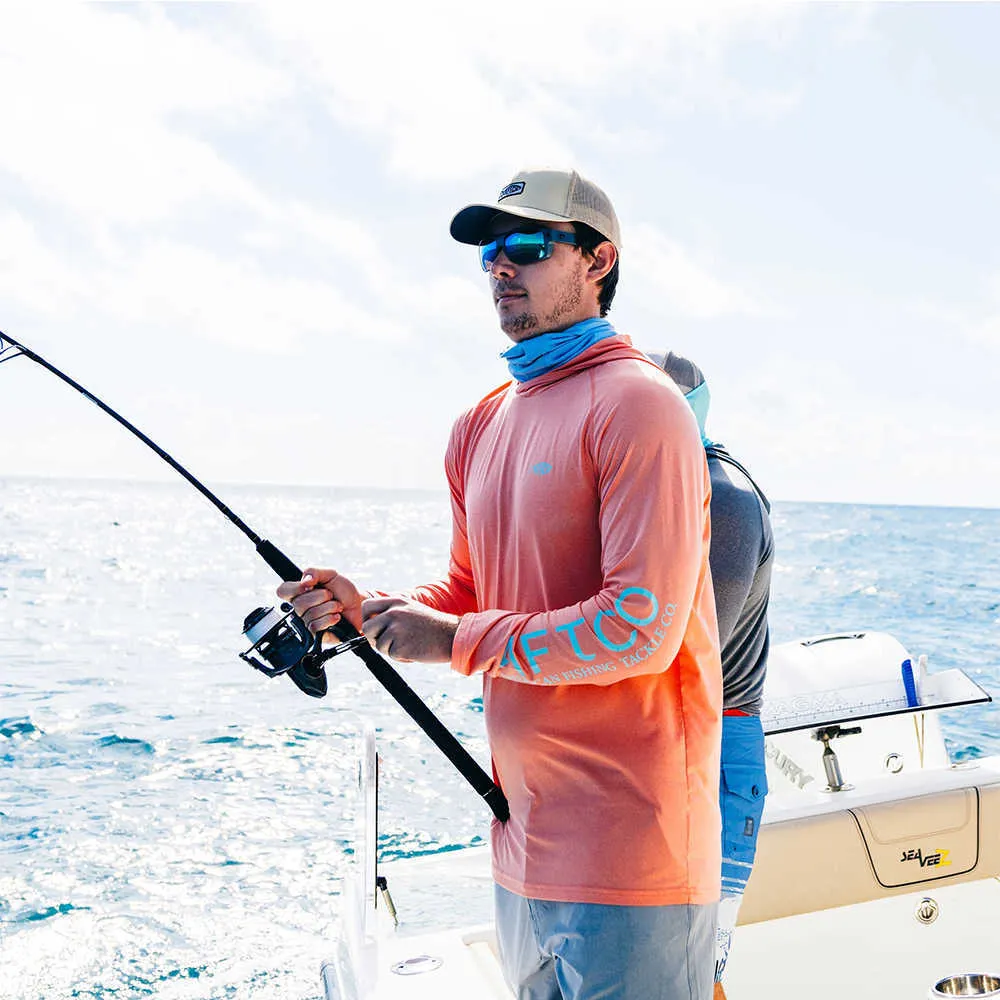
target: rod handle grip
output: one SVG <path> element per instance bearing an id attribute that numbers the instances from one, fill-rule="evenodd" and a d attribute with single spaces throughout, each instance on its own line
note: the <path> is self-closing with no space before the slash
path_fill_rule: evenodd
<path id="1" fill-rule="evenodd" d="M 285 581 L 295 582 L 301 580 L 302 572 L 297 565 L 268 540 L 262 539 L 256 546 L 256 550 L 273 570 Z M 358 636 L 358 632 L 344 617 L 338 624 L 329 629 L 340 641 L 347 641 Z"/>
<path id="2" fill-rule="evenodd" d="M 282 581 L 291 582 L 298 582 L 302 576 L 302 572 L 291 559 L 290 559 L 268 540 L 262 539 L 256 545 L 256 550 L 270 567 L 278 574 Z"/>

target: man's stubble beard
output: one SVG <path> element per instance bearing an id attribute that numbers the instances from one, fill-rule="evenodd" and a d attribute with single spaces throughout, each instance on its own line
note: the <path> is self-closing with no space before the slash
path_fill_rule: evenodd
<path id="1" fill-rule="evenodd" d="M 527 311 L 501 319 L 501 329 L 509 335 L 531 331 L 530 336 L 534 336 L 561 328 L 568 325 L 562 322 L 564 318 L 573 314 L 578 308 L 582 298 L 582 282 L 577 274 L 571 273 L 566 275 L 560 287 L 556 301 L 551 311 L 540 319 L 537 313 Z"/>

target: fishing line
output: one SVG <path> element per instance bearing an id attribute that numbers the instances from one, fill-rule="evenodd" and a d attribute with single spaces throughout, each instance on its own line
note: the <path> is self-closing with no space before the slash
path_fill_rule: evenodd
<path id="1" fill-rule="evenodd" d="M 361 659 L 370 672 L 444 754 L 486 802 L 497 819 L 504 823 L 509 816 L 508 803 L 502 791 L 398 673 L 345 618 L 329 630 L 339 642 L 331 647 L 323 647 L 323 632 L 314 637 L 289 605 L 283 604 L 278 608 L 256 608 L 244 620 L 244 633 L 252 646 L 239 656 L 256 669 L 271 677 L 287 674 L 300 690 L 313 697 L 325 697 L 328 688 L 324 661 L 349 650 Z M 272 543 L 255 532 L 208 488 L 143 432 L 80 384 L 24 345 L 0 330 L 0 364 L 20 356 L 32 360 L 77 391 L 133 434 L 191 484 L 254 544 L 257 552 L 283 581 L 299 581 L 303 574 L 296 564 Z"/>

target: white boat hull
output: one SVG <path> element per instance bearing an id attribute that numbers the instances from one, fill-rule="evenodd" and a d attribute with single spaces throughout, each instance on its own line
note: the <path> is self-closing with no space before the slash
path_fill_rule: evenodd
<path id="1" fill-rule="evenodd" d="M 740 923 L 726 969 L 725 984 L 730 1000 L 822 1000 L 845 997 L 878 1000 L 925 1000 L 936 983 L 963 974 L 980 974 L 981 991 L 953 995 L 1000 998 L 1000 756 L 952 765 L 932 709 L 990 699 L 960 671 L 918 675 L 924 701 L 914 710 L 911 694 L 901 692 L 900 661 L 910 662 L 903 647 L 888 635 L 824 637 L 775 648 L 771 663 L 774 679 L 768 745 L 770 789 L 759 839 L 757 860 L 740 912 Z M 395 932 L 373 887 L 373 847 L 359 874 L 363 886 L 345 912 L 344 928 L 322 973 L 327 1000 L 484 1000 L 511 996 L 501 976 L 490 925 L 446 926 L 458 913 L 437 913 L 438 930 L 410 935 Z M 487 901 L 492 895 L 488 849 L 476 848 L 392 863 L 381 868 L 405 918 L 409 900 L 425 895 L 461 907 L 471 897 Z M 375 806 L 369 789 L 365 805 L 372 824 Z M 835 746 L 839 760 L 831 767 L 830 748 Z M 362 770 L 373 777 L 372 759 Z"/>

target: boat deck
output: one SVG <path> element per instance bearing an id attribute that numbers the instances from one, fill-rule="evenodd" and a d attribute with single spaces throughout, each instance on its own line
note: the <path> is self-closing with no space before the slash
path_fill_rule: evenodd
<path id="1" fill-rule="evenodd" d="M 727 995 L 733 1000 L 798 1000 L 804 993 L 816 998 L 869 997 L 879 1000 L 922 1000 L 937 981 L 966 972 L 1000 976 L 1000 842 L 993 833 L 1000 825 L 1000 757 L 931 774 L 884 776 L 842 793 L 818 793 L 776 805 L 762 826 L 759 853 L 726 974 Z M 349 979 L 359 964 L 341 955 L 325 965 L 327 995 L 338 1000 L 430 1000 L 510 998 L 496 960 L 493 932 L 488 923 L 491 884 L 488 848 L 482 847 L 391 863 L 382 867 L 402 917 L 401 932 L 395 933 L 383 908 L 377 952 L 372 948 L 367 993 Z M 940 848 L 945 856 L 924 866 L 934 848 Z M 413 903 L 431 909 L 414 912 Z"/>

